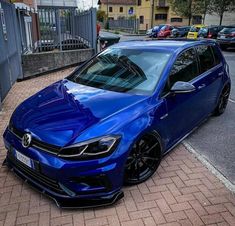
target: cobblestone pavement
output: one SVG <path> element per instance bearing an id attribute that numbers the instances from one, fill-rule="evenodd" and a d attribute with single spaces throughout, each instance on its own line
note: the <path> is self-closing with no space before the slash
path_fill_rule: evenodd
<path id="1" fill-rule="evenodd" d="M 180 145 L 164 158 L 159 168 L 153 177 L 144 183 L 137 186 L 125 187 L 124 190 L 125 197 L 115 205 L 102 208 L 97 208 L 86 210 L 64 210 L 57 208 L 54 202 L 40 194 L 24 183 L 5 167 L 0 167 L 0 225 L 76 225 L 81 226 L 85 225 L 90 226 L 99 225 L 132 225 L 136 226 L 147 225 L 235 225 L 235 196 L 211 173 L 190 153 L 187 151 L 183 145 Z M 3 132 L 7 125 L 10 115 L 17 105 L 29 96 L 51 83 L 64 77 L 72 69 L 67 69 L 62 71 L 20 82 L 15 84 L 5 99 L 0 117 L 0 134 L 2 137 Z M 0 141 L 0 163 L 4 160 L 6 153 L 1 137 Z"/>

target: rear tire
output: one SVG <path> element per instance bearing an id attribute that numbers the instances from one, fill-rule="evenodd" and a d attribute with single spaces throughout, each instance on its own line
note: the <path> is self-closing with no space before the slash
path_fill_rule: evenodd
<path id="1" fill-rule="evenodd" d="M 213 115 L 215 116 L 219 116 L 224 113 L 225 109 L 226 109 L 229 97 L 230 91 L 230 86 L 228 85 L 224 87 L 221 94 L 220 95 L 218 103 L 214 111 Z"/>
<path id="2" fill-rule="evenodd" d="M 143 182 L 153 175 L 157 169 L 161 161 L 162 155 L 160 140 L 156 133 L 147 133 L 141 137 L 133 146 L 127 159 L 125 167 L 124 180 L 124 184 L 131 185 L 133 185 L 138 184 Z"/>

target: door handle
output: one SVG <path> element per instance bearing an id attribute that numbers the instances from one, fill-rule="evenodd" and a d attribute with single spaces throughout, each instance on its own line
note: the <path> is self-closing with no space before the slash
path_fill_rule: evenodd
<path id="1" fill-rule="evenodd" d="M 207 85 L 203 84 L 199 86 L 198 87 L 199 90 L 204 88 L 204 87 Z"/>

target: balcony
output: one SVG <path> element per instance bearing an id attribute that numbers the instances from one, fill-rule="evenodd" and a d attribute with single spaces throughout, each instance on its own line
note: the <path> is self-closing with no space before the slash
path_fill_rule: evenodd
<path id="1" fill-rule="evenodd" d="M 156 4 L 156 9 L 163 8 L 169 8 L 169 5 L 166 0 L 158 0 Z"/>

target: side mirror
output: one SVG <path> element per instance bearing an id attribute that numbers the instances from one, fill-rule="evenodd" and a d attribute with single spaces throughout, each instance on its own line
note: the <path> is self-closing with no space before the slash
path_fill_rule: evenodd
<path id="1" fill-rule="evenodd" d="M 171 91 L 171 93 L 179 94 L 182 93 L 190 93 L 196 90 L 195 86 L 191 84 L 188 82 L 179 81 L 175 83 L 172 87 L 170 91 Z"/>

